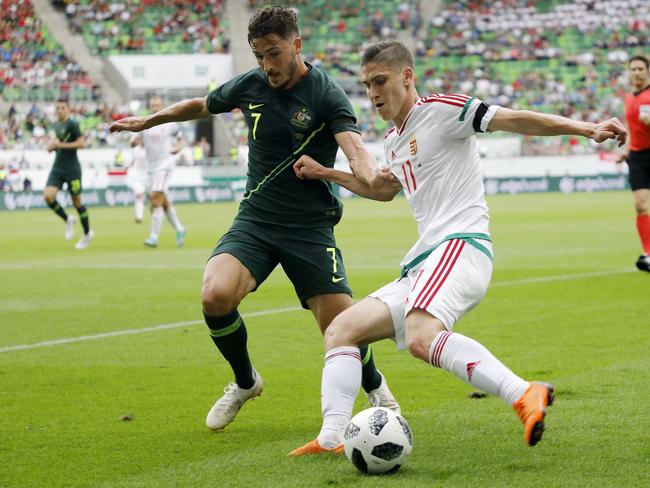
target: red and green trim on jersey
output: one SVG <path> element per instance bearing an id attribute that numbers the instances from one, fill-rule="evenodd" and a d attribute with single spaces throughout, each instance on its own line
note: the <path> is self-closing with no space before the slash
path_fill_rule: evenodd
<path id="1" fill-rule="evenodd" d="M 401 136 L 409 119 L 413 113 L 416 107 L 429 103 L 441 103 L 458 107 L 463 109 L 460 116 L 459 121 L 463 121 L 466 113 L 474 97 L 461 94 L 453 94 L 449 95 L 441 94 L 433 94 L 427 97 L 420 97 L 408 113 L 401 126 L 397 131 L 397 135 Z M 387 133 L 387 137 L 392 132 L 393 128 Z"/>
<path id="2" fill-rule="evenodd" d="M 423 103 L 429 103 L 436 102 L 443 103 L 463 108 L 467 105 L 467 102 L 473 98 L 463 94 L 452 94 L 448 95 L 444 94 L 433 94 L 427 97 L 421 97 L 420 100 Z"/>

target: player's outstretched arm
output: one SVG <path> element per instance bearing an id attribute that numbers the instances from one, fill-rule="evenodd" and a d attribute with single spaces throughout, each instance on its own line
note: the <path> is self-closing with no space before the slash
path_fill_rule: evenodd
<path id="1" fill-rule="evenodd" d="M 119 132 L 123 131 L 138 132 L 148 129 L 155 126 L 171 122 L 178 122 L 203 118 L 213 115 L 207 109 L 205 96 L 191 99 L 183 100 L 164 108 L 158 112 L 147 116 L 140 116 L 128 117 L 115 122 L 109 128 L 109 132 Z"/>
<path id="2" fill-rule="evenodd" d="M 327 181 L 338 184 L 358 195 L 366 198 L 381 201 L 389 201 L 393 199 L 395 195 L 401 191 L 402 187 L 396 177 L 388 170 L 381 170 L 377 176 L 375 186 L 371 187 L 369 184 L 350 173 L 345 172 L 325 167 L 307 155 L 303 155 L 293 166 L 296 176 L 302 180 L 311 180 L 318 179 Z"/>
<path id="3" fill-rule="evenodd" d="M 627 137 L 627 131 L 622 123 L 615 117 L 599 123 L 594 123 L 577 121 L 557 115 L 544 114 L 526 110 L 515 110 L 499 107 L 487 127 L 489 131 L 504 131 L 530 135 L 546 136 L 563 135 L 576 135 L 585 137 L 601 143 L 609 139 L 618 139 L 619 147 L 624 145 Z"/>
<path id="4" fill-rule="evenodd" d="M 374 186 L 377 172 L 379 166 L 375 160 L 368 152 L 359 133 L 351 131 L 346 131 L 335 134 L 335 138 L 337 143 L 348 159 L 351 170 L 356 177 L 370 186 Z"/>

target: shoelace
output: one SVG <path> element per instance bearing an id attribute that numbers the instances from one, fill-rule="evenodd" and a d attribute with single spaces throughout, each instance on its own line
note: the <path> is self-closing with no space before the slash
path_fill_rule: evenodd
<path id="1" fill-rule="evenodd" d="M 380 403 L 381 400 L 380 395 L 378 392 L 374 392 L 376 393 L 369 394 L 368 397 L 368 402 L 365 406 L 377 407 Z"/>
<path id="2" fill-rule="evenodd" d="M 236 391 L 238 388 L 237 384 L 231 381 L 224 389 L 225 396 L 227 395 L 229 398 L 225 401 L 219 403 L 217 407 L 218 410 L 225 413 L 229 413 L 233 408 L 238 409 L 239 406 L 237 401 Z"/>
<path id="3" fill-rule="evenodd" d="M 238 387 L 236 383 L 235 382 L 231 382 L 224 388 L 223 392 L 227 394 L 235 391 Z"/>

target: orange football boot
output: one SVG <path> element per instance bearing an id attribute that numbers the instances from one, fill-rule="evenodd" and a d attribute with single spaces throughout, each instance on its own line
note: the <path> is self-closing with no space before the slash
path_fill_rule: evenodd
<path id="1" fill-rule="evenodd" d="M 334 448 L 329 449 L 321 447 L 317 439 L 311 441 L 303 446 L 295 449 L 288 454 L 289 457 L 298 457 L 307 455 L 322 454 L 344 454 L 344 449 L 342 444 Z"/>
<path id="2" fill-rule="evenodd" d="M 552 405 L 554 398 L 554 389 L 552 385 L 539 382 L 531 382 L 529 387 L 526 392 L 512 405 L 524 426 L 524 440 L 531 446 L 535 446 L 541 439 L 544 429 L 544 421 L 546 413 L 546 407 Z"/>

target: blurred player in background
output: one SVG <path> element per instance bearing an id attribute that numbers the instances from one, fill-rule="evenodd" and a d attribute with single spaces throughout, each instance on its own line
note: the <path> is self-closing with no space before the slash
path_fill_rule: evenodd
<path id="1" fill-rule="evenodd" d="M 292 165 L 301 154 L 312 154 L 328 166 L 333 166 L 339 145 L 350 160 L 369 158 L 356 125 L 354 112 L 343 90 L 322 71 L 305 63 L 301 55 L 302 44 L 294 10 L 282 7 L 268 7 L 257 11 L 249 23 L 248 41 L 260 66 L 221 85 L 206 97 L 181 101 L 147 117 L 132 117 L 113 123 L 111 131 L 149 131 L 160 124 L 201 118 L 239 108 L 245 116 L 248 124 L 249 159 L 246 191 L 231 229 L 219 240 L 205 268 L 202 292 L 203 313 L 213 341 L 233 370 L 235 382 L 229 384 L 207 415 L 206 424 L 211 430 L 221 430 L 231 423 L 244 403 L 260 394 L 263 388 L 262 378 L 252 365 L 247 348 L 247 330 L 238 310 L 239 303 L 251 292 L 255 291 L 280 263 L 289 278 L 304 308 L 310 309 L 323 333 L 333 318 L 352 304 L 351 295 L 341 254 L 336 244 L 333 228 L 342 217 L 342 206 L 332 192 L 330 185 L 319 182 L 302 182 L 293 174 Z M 400 410 L 383 376 L 376 369 L 370 349 L 364 348 L 360 351 L 362 366 L 362 385 L 373 405 Z"/>
<path id="2" fill-rule="evenodd" d="M 132 140 L 131 158 L 127 165 L 128 170 L 127 181 L 134 194 L 134 201 L 135 223 L 141 223 L 144 217 L 145 195 L 147 184 L 147 163 L 146 152 L 144 148 L 143 138 L 142 134 L 136 134 Z"/>
<path id="3" fill-rule="evenodd" d="M 638 258 L 636 265 L 639 270 L 650 272 L 650 217 L 649 213 L 650 193 L 650 102 L 649 63 L 648 59 L 642 56 L 633 56 L 629 62 L 629 74 L 634 92 L 626 95 L 625 100 L 626 117 L 630 134 L 628 151 L 620 156 L 618 162 L 627 161 L 629 168 L 629 180 L 634 197 L 637 216 L 636 225 L 643 250 L 643 254 Z"/>
<path id="4" fill-rule="evenodd" d="M 142 134 L 147 163 L 149 200 L 150 200 L 152 215 L 150 236 L 144 242 L 145 246 L 153 247 L 157 246 L 162 225 L 165 214 L 176 232 L 176 243 L 179 248 L 184 244 L 186 232 L 177 215 L 174 207 L 168 195 L 169 180 L 181 151 L 185 145 L 179 126 L 175 124 L 165 124 L 167 125 L 152 126 Z M 150 112 L 155 114 L 164 107 L 161 97 L 155 96 L 150 98 L 149 103 Z"/>
<path id="5" fill-rule="evenodd" d="M 413 59 L 407 48 L 397 41 L 385 41 L 368 46 L 362 56 L 362 80 L 370 100 L 381 117 L 394 123 L 385 140 L 385 156 L 390 168 L 380 169 L 372 159 L 357 161 L 351 165 L 354 175 L 322 166 L 308 156 L 301 157 L 294 166 L 297 176 L 307 180 L 314 178 L 337 183 L 360 195 L 369 194 L 379 198 L 385 193 L 374 191 L 378 181 L 398 178 L 418 225 L 419 238 L 402 261 L 403 275 L 337 316 L 325 334 L 325 361 L 322 380 L 323 426 L 318 438 L 289 454 L 296 456 L 314 453 L 313 444 L 341 453 L 344 429 L 351 416 L 360 381 L 359 346 L 386 338 L 395 338 L 399 349 L 407 348 L 414 357 L 449 372 L 473 386 L 500 397 L 513 407 L 523 424 L 525 441 L 533 447 L 542 438 L 546 408 L 553 401 L 553 388 L 546 383 L 528 382 L 517 376 L 474 339 L 452 332 L 455 322 L 480 302 L 487 290 L 492 274 L 492 245 L 488 227 L 489 219 L 475 134 L 490 131 L 503 131 L 533 135 L 579 135 L 601 142 L 616 137 L 622 145 L 626 136 L 625 127 L 615 118 L 599 124 L 580 122 L 558 116 L 487 105 L 477 98 L 459 94 L 419 97 L 415 87 Z"/>
<path id="6" fill-rule="evenodd" d="M 56 105 L 56 113 L 57 121 L 54 125 L 55 138 L 48 146 L 49 153 L 55 150 L 56 154 L 52 169 L 49 174 L 44 192 L 44 198 L 49 207 L 66 222 L 65 239 L 70 241 L 74 234 L 74 225 L 76 220 L 72 215 L 67 215 L 56 199 L 56 194 L 62 187 L 66 183 L 74 205 L 79 215 L 84 232 L 84 234 L 74 247 L 78 249 L 85 249 L 94 237 L 94 231 L 90 229 L 87 209 L 82 203 L 82 169 L 76 151 L 84 147 L 84 138 L 76 121 L 70 118 L 70 109 L 67 100 L 59 100 Z"/>

